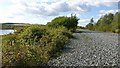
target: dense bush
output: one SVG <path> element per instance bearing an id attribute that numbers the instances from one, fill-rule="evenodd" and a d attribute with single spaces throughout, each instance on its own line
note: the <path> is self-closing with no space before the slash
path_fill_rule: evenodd
<path id="1" fill-rule="evenodd" d="M 47 62 L 49 58 L 49 56 L 47 52 L 46 50 L 45 52 L 45 49 L 41 47 L 37 46 L 31 46 L 23 45 L 25 46 L 21 45 L 12 46 L 10 45 L 5 45 L 3 48 L 3 52 L 2 57 L 3 55 L 2 60 L 3 66 L 37 66 L 43 64 Z"/>
<path id="2" fill-rule="evenodd" d="M 2 54 L 3 62 L 3 66 L 36 66 L 43 65 L 47 63 L 51 57 L 55 57 L 59 55 L 61 51 L 61 50 L 64 46 L 69 40 L 69 38 L 73 38 L 71 30 L 72 31 L 74 31 L 76 29 L 78 22 L 78 20 L 76 16 L 72 16 L 71 14 L 71 17 L 58 17 L 54 19 L 46 25 L 31 25 L 21 28 L 14 28 L 17 30 L 13 33 L 15 34 L 10 34 L 3 36 L 2 46 L 3 50 L 2 48 L 3 56 Z"/>
<path id="3" fill-rule="evenodd" d="M 86 25 L 86 28 L 90 30 L 94 30 L 94 24 L 90 23 Z"/>
<path id="4" fill-rule="evenodd" d="M 77 27 L 78 22 L 78 18 L 75 16 L 70 15 L 72 16 L 70 17 L 64 17 L 66 16 L 57 17 L 50 22 L 49 21 L 47 25 L 50 27 L 56 27 L 63 26 L 67 28 L 68 30 L 75 31 L 75 30 Z"/>
<path id="5" fill-rule="evenodd" d="M 41 35 L 45 35 L 46 33 L 46 29 L 42 26 L 37 25 L 33 25 L 29 27 L 21 33 L 19 34 L 20 36 L 19 35 L 20 42 L 24 45 L 37 45 L 35 44 L 39 43 L 39 39 L 43 36 Z"/>
<path id="6" fill-rule="evenodd" d="M 18 41 L 17 42 L 18 39 L 16 35 L 17 34 L 7 34 L 9 35 L 5 35 L 2 37 L 2 41 L 4 45 L 16 45 Z"/>
<path id="7" fill-rule="evenodd" d="M 66 28 L 63 26 L 61 26 L 57 28 L 52 28 L 45 26 L 35 25 L 34 25 L 27 27 L 27 28 L 20 32 L 21 31 L 16 32 L 13 34 L 7 35 L 3 37 L 3 44 L 2 46 L 3 54 L 2 56 L 3 66 L 36 66 L 43 65 L 47 63 L 51 57 L 55 57 L 59 55 L 60 51 L 68 41 L 68 39 L 72 37 L 72 33 Z M 17 43 L 14 44 L 11 44 L 13 41 Z M 7 42 L 4 42 L 5 41 Z"/>

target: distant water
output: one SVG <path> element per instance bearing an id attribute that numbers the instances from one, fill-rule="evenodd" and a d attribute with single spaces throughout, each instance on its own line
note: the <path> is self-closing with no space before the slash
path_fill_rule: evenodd
<path id="1" fill-rule="evenodd" d="M 13 30 L 0 30 L 0 35 L 5 35 L 6 34 L 13 33 L 15 31 Z"/>

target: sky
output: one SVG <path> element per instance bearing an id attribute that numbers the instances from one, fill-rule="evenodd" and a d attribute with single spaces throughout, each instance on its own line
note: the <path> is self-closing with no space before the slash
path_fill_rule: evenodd
<path id="1" fill-rule="evenodd" d="M 76 15 L 79 19 L 79 24 L 77 25 L 81 26 L 84 26 L 89 23 L 90 19 L 93 18 L 96 23 L 98 19 L 102 16 L 109 13 L 113 13 L 118 12 L 118 4 L 119 0 L 0 0 L 0 23 L 12 22 L 15 23 L 22 23 L 39 24 L 47 24 L 47 22 L 49 22 L 56 17 L 61 16 L 70 16 L 72 14 L 76 14 Z"/>

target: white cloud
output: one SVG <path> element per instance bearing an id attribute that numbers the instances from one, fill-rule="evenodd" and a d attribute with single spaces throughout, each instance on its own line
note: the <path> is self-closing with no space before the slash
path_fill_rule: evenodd
<path id="1" fill-rule="evenodd" d="M 56 0 L 8 0 L 12 2 L 12 5 L 8 8 L 10 9 L 2 10 L 0 8 L 0 19 L 3 19 L 0 22 L 12 22 L 10 21 L 15 22 L 32 22 L 34 23 L 41 22 L 39 23 L 44 22 L 51 21 L 49 20 L 61 14 L 62 13 L 68 13 L 66 12 L 74 13 L 78 16 L 80 16 L 80 15 L 81 12 L 85 12 L 89 11 L 91 6 L 99 6 L 103 5 L 103 6 L 111 5 L 113 4 L 110 4 L 119 0 L 58 0 L 60 1 Z M 0 4 L 4 2 L 4 1 L 8 1 L 6 0 L 0 0 Z M 81 22 L 86 22 L 83 20 L 81 20 Z M 107 4 L 103 2 L 108 2 L 108 4 L 106 5 Z M 112 10 L 108 12 L 113 12 Z M 65 14 L 68 15 L 69 17 L 69 14 Z M 104 10 L 103 12 L 105 12 Z"/>
<path id="2" fill-rule="evenodd" d="M 113 13 L 113 14 L 119 11 L 117 10 L 100 10 L 99 13 L 100 11 L 99 17 L 103 16 L 104 15 L 109 13 Z"/>
<path id="3" fill-rule="evenodd" d="M 101 10 L 98 12 L 103 13 L 107 13 L 105 14 L 112 13 L 116 12 L 116 10 L 115 10 Z"/>
<path id="4" fill-rule="evenodd" d="M 120 0 L 101 0 L 104 2 L 118 2 Z"/>
<path id="5" fill-rule="evenodd" d="M 69 1 L 74 2 L 85 3 L 86 5 L 93 6 L 110 6 L 114 4 L 114 3 L 120 1 L 118 0 L 71 0 Z"/>
<path id="6" fill-rule="evenodd" d="M 0 9 L 0 19 L 2 19 L 0 22 L 31 22 L 31 20 L 28 21 L 28 17 L 33 18 L 31 17 L 38 18 L 33 20 L 35 21 L 39 21 L 37 22 L 42 21 L 47 22 L 49 18 L 47 17 L 50 16 L 57 16 L 61 13 L 63 12 L 74 11 L 71 13 L 75 13 L 79 11 L 80 12 L 82 12 L 87 11 L 83 9 L 85 8 L 81 6 L 83 5 L 78 5 L 79 3 L 71 5 L 69 5 L 71 4 L 63 0 L 59 1 L 53 0 L 52 1 L 46 0 L 35 0 L 37 1 L 33 0 L 10 0 L 12 3 L 9 8 L 4 10 Z M 3 1 L 4 0 L 0 1 L 3 2 Z"/>
<path id="7" fill-rule="evenodd" d="M 24 7 L 24 10 L 28 13 L 33 14 L 37 14 L 45 16 L 54 16 L 58 15 L 62 12 L 66 12 L 71 11 L 74 13 L 86 12 L 86 11 L 90 10 L 90 7 L 93 6 L 98 6 L 102 5 L 106 6 L 110 5 L 108 6 L 112 5 L 112 3 L 119 1 L 117 0 L 67 0 L 69 1 L 61 0 L 57 1 L 59 0 L 51 0 L 53 1 L 47 0 L 35 0 L 37 1 L 33 0 L 10 0 L 17 5 L 19 4 L 23 9 Z"/>
<path id="8" fill-rule="evenodd" d="M 90 21 L 90 19 L 84 19 L 77 21 L 80 23 L 77 25 L 81 26 L 84 26 L 84 28 L 86 24 L 87 25 Z"/>
<path id="9" fill-rule="evenodd" d="M 75 3 L 77 2 L 74 3 L 63 1 L 51 2 L 53 3 L 47 2 L 43 2 L 45 3 L 35 1 L 33 2 L 27 3 L 23 2 L 25 3 L 21 3 L 26 7 L 26 11 L 31 14 L 37 14 L 45 16 L 54 16 L 58 15 L 63 12 L 73 11 L 71 12 L 75 13 L 88 11 L 89 6 L 88 6 L 85 4 L 80 4 L 80 2 Z"/>
<path id="10" fill-rule="evenodd" d="M 92 17 L 89 19 L 82 19 L 78 21 L 80 23 L 77 25 L 81 26 L 85 26 L 84 27 L 91 22 L 90 21 L 91 18 L 94 18 Z M 99 18 L 93 19 L 94 21 L 95 24 L 97 22 Z"/>

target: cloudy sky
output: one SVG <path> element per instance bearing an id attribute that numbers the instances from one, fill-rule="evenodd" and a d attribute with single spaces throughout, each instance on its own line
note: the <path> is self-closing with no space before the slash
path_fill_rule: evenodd
<path id="1" fill-rule="evenodd" d="M 118 1 L 120 0 L 0 0 L 0 23 L 10 22 L 19 23 L 23 23 L 40 24 L 45 24 L 53 19 L 58 16 L 70 16 L 72 14 L 76 14 L 79 19 L 80 19 L 79 21 L 79 25 L 84 26 L 88 23 L 89 23 L 89 20 L 93 17 L 96 22 L 100 17 L 101 16 L 108 13 L 114 13 L 118 11 Z"/>

